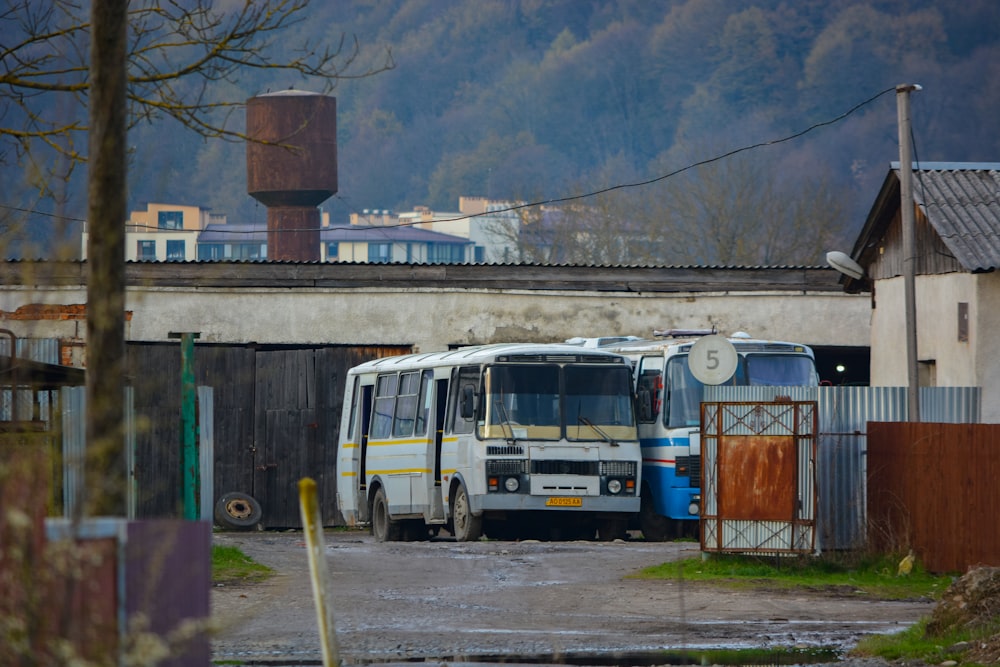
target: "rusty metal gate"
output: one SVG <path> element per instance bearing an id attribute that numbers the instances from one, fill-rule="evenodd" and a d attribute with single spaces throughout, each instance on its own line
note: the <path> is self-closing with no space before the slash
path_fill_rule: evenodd
<path id="1" fill-rule="evenodd" d="M 817 406 L 816 401 L 777 401 L 773 402 L 707 402 L 702 404 L 702 495 L 701 548 L 705 552 L 764 553 L 811 553 L 815 550 Z"/>

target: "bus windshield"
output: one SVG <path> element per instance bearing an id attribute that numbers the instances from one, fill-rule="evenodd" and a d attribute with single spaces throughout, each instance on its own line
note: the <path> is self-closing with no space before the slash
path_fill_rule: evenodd
<path id="1" fill-rule="evenodd" d="M 750 385 L 763 386 L 806 386 L 817 384 L 815 376 L 815 367 L 812 359 L 806 356 L 753 354 L 746 356 L 745 360 L 747 377 Z"/>
<path id="2" fill-rule="evenodd" d="M 484 375 L 483 421 L 480 428 L 481 437 L 492 438 L 557 440 L 564 437 L 577 440 L 635 439 L 630 372 L 625 366 L 573 366 L 562 368 L 556 365 L 496 365 L 488 366 Z M 561 390 L 565 386 L 565 401 Z"/>
<path id="3" fill-rule="evenodd" d="M 481 432 L 483 437 L 559 439 L 561 434 L 559 404 L 559 367 L 555 365 L 495 365 L 487 368 L 484 375 L 485 424 Z"/>
<path id="4" fill-rule="evenodd" d="M 814 361 L 806 355 L 785 355 L 751 354 L 746 356 L 740 355 L 736 372 L 725 384 L 732 386 L 808 386 L 817 384 Z M 704 393 L 704 385 L 693 376 L 689 370 L 686 355 L 679 355 L 669 359 L 667 364 L 665 425 L 671 428 L 700 425 L 700 406 Z"/>
<path id="5" fill-rule="evenodd" d="M 574 366 L 565 368 L 566 406 L 565 412 L 566 416 L 565 422 L 567 438 L 571 440 L 602 440 L 633 439 L 634 417 L 631 387 L 631 374 L 625 366 L 608 367 Z"/>

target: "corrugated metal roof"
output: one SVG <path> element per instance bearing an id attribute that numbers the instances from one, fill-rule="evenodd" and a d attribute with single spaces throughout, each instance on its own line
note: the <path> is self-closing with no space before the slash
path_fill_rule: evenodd
<path id="1" fill-rule="evenodd" d="M 918 163 L 919 168 L 914 169 L 913 196 L 931 225 L 954 256 L 966 270 L 973 272 L 987 271 L 1000 267 L 1000 163 Z M 899 163 L 892 165 L 898 176 Z"/>

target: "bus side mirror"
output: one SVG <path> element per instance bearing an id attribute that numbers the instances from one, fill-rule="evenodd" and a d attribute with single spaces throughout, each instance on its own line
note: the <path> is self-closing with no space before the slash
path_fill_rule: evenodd
<path id="1" fill-rule="evenodd" d="M 638 419 L 642 421 L 651 421 L 653 418 L 650 392 L 646 389 L 640 389 L 638 393 L 636 402 L 637 406 Z"/>
<path id="2" fill-rule="evenodd" d="M 464 419 L 472 419 L 474 415 L 475 395 L 472 387 L 468 385 L 462 388 L 460 404 L 460 416 Z"/>

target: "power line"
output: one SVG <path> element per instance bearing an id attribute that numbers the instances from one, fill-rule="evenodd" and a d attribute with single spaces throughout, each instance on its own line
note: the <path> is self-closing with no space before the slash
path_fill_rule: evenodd
<path id="1" fill-rule="evenodd" d="M 895 87 L 890 87 L 855 105 L 836 117 L 817 123 L 790 135 L 741 147 L 713 157 L 698 161 L 662 175 L 638 182 L 618 184 L 583 194 L 516 204 L 504 208 L 450 218 L 435 219 L 431 222 L 452 222 L 505 213 L 533 207 L 580 200 L 619 190 L 646 186 L 663 181 L 695 168 L 713 163 L 744 152 L 788 142 L 801 137 L 817 129 L 835 124 L 841 121 L 890 92 L 895 92 Z M 407 227 L 427 222 L 423 220 L 415 220 L 383 225 L 337 227 L 337 229 L 356 231 L 369 231 L 379 228 L 383 229 Z M 0 208 L 16 211 L 48 216 L 71 221 L 86 222 L 82 219 L 0 204 Z M 338 194 L 334 197 L 356 212 L 353 206 Z M 212 230 L 235 234 L 249 234 L 254 232 L 221 230 Z M 284 229 L 289 232 L 316 231 L 313 229 Z M 133 225 L 153 229 L 159 229 L 142 225 Z"/>
<path id="2" fill-rule="evenodd" d="M 801 137 L 819 128 L 835 124 L 887 94 L 895 91 L 895 87 L 890 87 L 855 105 L 845 112 L 831 119 L 817 123 L 791 135 L 738 148 L 714 157 L 695 162 L 673 171 L 654 178 L 633 183 L 620 184 L 583 194 L 514 205 L 504 208 L 452 218 L 435 219 L 435 222 L 450 222 L 514 211 L 531 207 L 579 200 L 622 189 L 645 186 L 662 181 L 697 167 L 713 163 L 743 152 L 787 142 Z M 388 227 L 403 227 L 417 224 L 424 221 L 411 221 L 383 226 Z"/>

